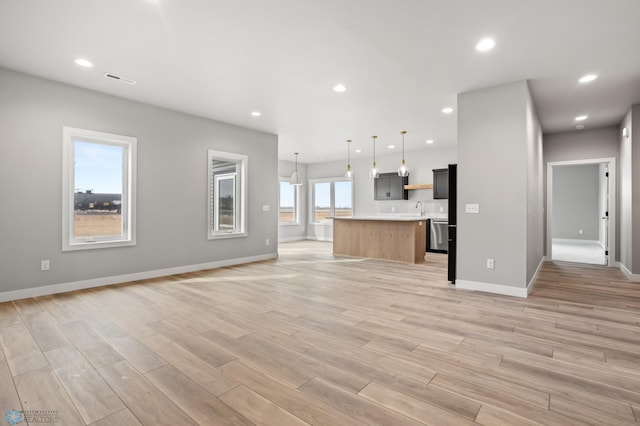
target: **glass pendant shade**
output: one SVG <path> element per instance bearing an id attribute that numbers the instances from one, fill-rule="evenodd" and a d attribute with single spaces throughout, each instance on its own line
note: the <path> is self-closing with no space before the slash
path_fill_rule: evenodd
<path id="1" fill-rule="evenodd" d="M 377 168 L 375 157 L 375 142 L 377 138 L 377 136 L 372 136 L 373 150 L 373 162 L 372 167 L 369 172 L 369 177 L 373 179 L 379 177 L 379 171 Z"/>
<path id="2" fill-rule="evenodd" d="M 350 180 L 354 179 L 353 178 L 353 172 L 350 167 L 350 165 L 349 165 L 347 170 L 344 175 L 345 179 Z"/>
<path id="3" fill-rule="evenodd" d="M 350 180 L 354 179 L 353 178 L 353 171 L 351 170 L 350 157 L 350 146 L 351 140 L 347 140 L 348 154 L 348 158 L 347 169 L 344 175 L 345 179 Z"/>
<path id="4" fill-rule="evenodd" d="M 402 131 L 401 133 L 402 137 L 402 160 L 400 168 L 398 170 L 398 175 L 402 177 L 405 177 L 409 175 L 409 171 L 406 165 L 406 164 L 404 156 L 404 136 L 407 132 L 406 131 Z"/>
<path id="5" fill-rule="evenodd" d="M 299 186 L 303 185 L 303 180 L 301 175 L 298 170 L 297 161 L 297 157 L 299 153 L 295 153 L 296 159 L 295 169 L 291 174 L 289 183 L 292 185 Z"/>

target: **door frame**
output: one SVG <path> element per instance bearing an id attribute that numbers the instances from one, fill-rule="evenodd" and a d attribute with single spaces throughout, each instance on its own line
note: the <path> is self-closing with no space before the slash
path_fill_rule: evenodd
<path id="1" fill-rule="evenodd" d="M 612 267 L 617 266 L 616 257 L 616 160 L 613 156 L 609 158 L 602 158 L 579 160 L 547 162 L 547 192 L 546 231 L 546 256 L 548 260 L 552 260 L 552 253 L 553 197 L 553 167 L 561 166 L 595 164 L 607 163 L 609 176 L 609 196 L 608 205 L 609 219 L 607 224 L 608 246 L 608 261 L 607 266 Z"/>

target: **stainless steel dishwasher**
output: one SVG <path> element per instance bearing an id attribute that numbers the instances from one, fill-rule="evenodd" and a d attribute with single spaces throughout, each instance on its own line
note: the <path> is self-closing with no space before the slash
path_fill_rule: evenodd
<path id="1" fill-rule="evenodd" d="M 429 220 L 426 251 L 430 252 L 447 253 L 448 251 L 448 219 L 443 219 L 435 218 Z"/>

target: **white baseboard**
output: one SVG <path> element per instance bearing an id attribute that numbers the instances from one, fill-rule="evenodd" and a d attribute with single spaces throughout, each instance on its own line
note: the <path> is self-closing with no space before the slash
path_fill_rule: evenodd
<path id="1" fill-rule="evenodd" d="M 309 236 L 308 235 L 306 239 L 310 240 L 319 241 L 332 242 L 333 240 L 332 238 L 326 237 L 328 238 L 323 237 Z"/>
<path id="2" fill-rule="evenodd" d="M 299 236 L 297 237 L 292 237 L 282 238 L 278 240 L 279 243 L 283 243 L 297 241 L 302 241 L 307 240 L 307 237 L 305 236 Z"/>
<path id="3" fill-rule="evenodd" d="M 544 256 L 540 261 L 530 281 L 527 286 L 527 297 L 533 289 L 534 285 L 535 287 L 535 282 L 545 260 Z"/>
<path id="4" fill-rule="evenodd" d="M 462 280 L 457 279 L 455 283 L 456 289 L 461 289 L 477 291 L 518 297 L 527 298 L 528 293 L 528 289 L 494 284 Z"/>
<path id="5" fill-rule="evenodd" d="M 619 265 L 620 270 L 624 273 L 627 278 L 628 279 L 632 281 L 640 281 L 640 274 L 633 274 L 625 265 L 620 262 Z"/>
<path id="6" fill-rule="evenodd" d="M 0 302 L 4 302 L 73 291 L 134 281 L 191 272 L 222 267 L 273 259 L 278 257 L 278 253 L 272 253 L 268 254 L 198 264 L 182 266 L 164 269 L 127 274 L 72 282 L 49 285 L 18 290 L 9 291 L 0 293 Z"/>

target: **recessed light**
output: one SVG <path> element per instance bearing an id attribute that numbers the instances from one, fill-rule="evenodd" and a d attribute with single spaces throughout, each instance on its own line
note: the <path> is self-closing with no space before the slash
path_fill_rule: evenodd
<path id="1" fill-rule="evenodd" d="M 433 140 L 429 139 L 431 140 L 426 140 L 425 143 L 428 144 L 433 144 L 434 142 L 434 140 Z"/>
<path id="2" fill-rule="evenodd" d="M 583 125 L 577 125 L 576 128 L 578 130 L 583 130 L 585 126 Z"/>
<path id="3" fill-rule="evenodd" d="M 589 117 L 586 115 L 580 115 L 582 116 L 577 116 L 575 119 L 575 121 L 583 121 L 587 119 Z"/>
<path id="4" fill-rule="evenodd" d="M 338 84 L 332 88 L 336 92 L 343 92 L 347 90 L 346 86 L 345 86 L 342 84 Z"/>
<path id="5" fill-rule="evenodd" d="M 481 40 L 475 45 L 475 50 L 483 52 L 488 51 L 495 47 L 496 43 L 492 38 L 485 38 Z"/>
<path id="6" fill-rule="evenodd" d="M 388 145 L 389 150 L 390 149 L 394 149 L 395 147 L 395 145 Z"/>
<path id="7" fill-rule="evenodd" d="M 453 112 L 454 110 L 454 109 L 450 107 L 446 107 L 441 110 L 443 114 L 449 114 Z"/>
<path id="8" fill-rule="evenodd" d="M 356 153 L 360 153 L 363 151 L 360 149 L 356 149 L 355 151 Z"/>
<path id="9" fill-rule="evenodd" d="M 585 75 L 578 80 L 581 83 L 586 83 L 594 81 L 596 78 L 597 80 L 597 75 L 593 74 L 589 74 Z"/>
<path id="10" fill-rule="evenodd" d="M 87 59 L 79 58 L 74 61 L 77 65 L 88 68 L 92 67 L 95 65 Z"/>
<path id="11" fill-rule="evenodd" d="M 252 113 L 251 111 L 251 115 L 255 117 L 259 117 L 261 116 L 261 112 L 257 111 L 253 111 Z"/>

